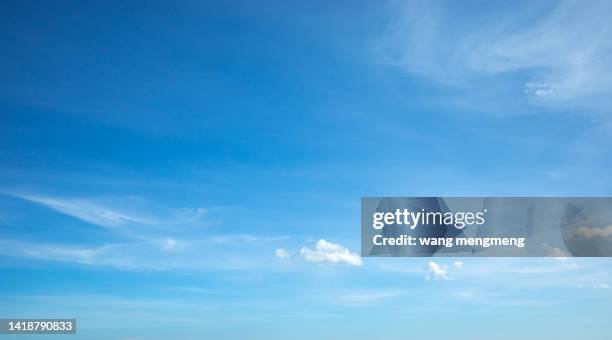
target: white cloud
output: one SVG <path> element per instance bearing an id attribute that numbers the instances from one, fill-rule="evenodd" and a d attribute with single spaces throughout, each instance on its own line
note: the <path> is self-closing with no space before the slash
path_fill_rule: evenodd
<path id="1" fill-rule="evenodd" d="M 578 227 L 575 233 L 576 235 L 581 236 L 588 239 L 593 238 L 606 238 L 612 235 L 612 226 L 604 227 L 606 228 L 589 227 L 581 226 L 582 227 Z"/>
<path id="2" fill-rule="evenodd" d="M 383 39 L 379 53 L 384 61 L 412 73 L 420 74 L 443 84 L 464 88 L 480 95 L 489 90 L 493 96 L 502 89 L 514 94 L 523 92 L 532 104 L 551 106 L 557 105 L 596 108 L 609 111 L 610 97 L 612 93 L 612 61 L 609 57 L 612 47 L 612 22 L 609 18 L 612 3 L 606 0 L 585 2 L 574 0 L 567 0 L 550 3 L 537 3 L 529 2 L 514 4 L 512 8 L 483 6 L 483 15 L 468 21 L 454 15 L 463 5 L 457 2 L 447 1 L 400 2 L 401 6 L 392 8 L 398 17 Z"/>
<path id="3" fill-rule="evenodd" d="M 164 226 L 180 224 L 182 225 L 194 223 L 201 219 L 206 213 L 204 208 L 186 209 L 166 209 L 154 205 L 142 199 L 134 197 L 109 199 L 74 198 L 70 199 L 37 195 L 25 195 L 15 194 L 15 196 L 35 203 L 41 204 L 62 213 L 96 225 L 107 227 L 113 227 L 141 225 L 154 226 Z"/>
<path id="4" fill-rule="evenodd" d="M 598 283 L 600 284 L 595 284 L 594 283 L 593 288 L 598 289 L 608 289 L 609 287 L 610 286 L 606 283 Z"/>
<path id="5" fill-rule="evenodd" d="M 332 243 L 322 239 L 315 244 L 314 248 L 302 247 L 299 254 L 308 262 L 331 263 L 343 263 L 358 266 L 362 265 L 362 260 L 360 256 L 341 245 Z"/>
<path id="6" fill-rule="evenodd" d="M 288 251 L 282 248 L 279 248 L 275 250 L 275 256 L 280 259 L 287 259 L 291 257 L 291 253 Z"/>
<path id="7" fill-rule="evenodd" d="M 608 16 L 612 7 L 610 3 L 605 1 L 592 1 L 588 3 L 577 1 L 562 1 L 546 15 L 529 27 L 490 41 L 481 41 L 476 47 L 471 55 L 470 66 L 476 71 L 496 73 L 523 70 L 533 70 L 535 80 L 525 83 L 525 90 L 533 95 L 553 100 L 571 100 L 599 94 L 609 94 L 612 89 L 612 83 L 607 75 L 612 71 L 612 65 L 606 57 L 612 47 L 609 35 L 612 29 Z"/>
<path id="8" fill-rule="evenodd" d="M 432 261 L 430 261 L 425 269 L 426 275 L 426 279 L 428 280 L 433 279 L 437 280 L 441 279 L 445 280 L 449 279 L 447 273 L 447 268 L 443 267 Z"/>
<path id="9" fill-rule="evenodd" d="M 117 226 L 132 222 L 151 225 L 152 221 L 146 218 L 127 214 L 104 206 L 98 202 L 84 199 L 63 199 L 35 196 L 22 196 L 22 198 L 44 205 L 63 213 L 83 220 L 90 223 L 102 226 Z"/>
<path id="10" fill-rule="evenodd" d="M 463 266 L 463 262 L 461 261 L 456 261 L 453 263 L 453 267 L 457 269 L 461 269 Z"/>

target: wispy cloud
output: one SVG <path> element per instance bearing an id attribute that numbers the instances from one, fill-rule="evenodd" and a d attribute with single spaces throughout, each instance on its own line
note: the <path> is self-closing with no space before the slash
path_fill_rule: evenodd
<path id="1" fill-rule="evenodd" d="M 257 246 L 253 248 L 247 248 L 239 244 L 233 245 L 217 244 L 214 240 L 205 238 L 190 240 L 186 240 L 167 237 L 149 241 L 129 241 L 121 243 L 108 243 L 100 245 L 70 245 L 57 242 L 40 242 L 5 239 L 0 239 L 0 256 L 56 262 L 64 262 L 90 266 L 102 266 L 115 268 L 121 270 L 146 271 L 164 271 L 175 270 L 200 271 L 219 270 L 242 271 L 268 267 L 268 258 L 265 254 L 265 247 Z"/>
<path id="2" fill-rule="evenodd" d="M 206 212 L 203 208 L 190 209 L 161 206 L 140 197 L 68 198 L 45 195 L 23 194 L 10 194 L 35 204 L 39 204 L 82 221 L 105 228 L 107 237 L 96 240 L 89 240 L 87 244 L 78 245 L 58 239 L 50 239 L 44 242 L 25 234 L 18 238 L 0 239 L 0 254 L 13 257 L 48 261 L 77 263 L 82 265 L 97 266 L 108 266 L 123 270 L 191 270 L 195 271 L 224 269 L 229 270 L 251 270 L 256 267 L 265 267 L 269 259 L 270 244 L 291 239 L 291 236 L 212 231 L 199 226 L 208 226 L 205 216 Z"/>
<path id="3" fill-rule="evenodd" d="M 484 14 L 461 20 L 454 17 L 463 4 L 449 1 L 423 1 L 404 3 L 394 11 L 399 15 L 388 34 L 383 38 L 379 54 L 383 60 L 409 72 L 422 75 L 443 84 L 462 88 L 475 95 L 485 93 L 492 88 L 491 94 L 505 92 L 525 95 L 532 104 L 553 107 L 577 107 L 609 111 L 610 97 L 612 93 L 612 62 L 609 55 L 612 50 L 612 23 L 609 19 L 612 12 L 612 3 L 605 1 L 583 1 L 565 0 L 550 4 L 518 3 L 512 5 L 512 9 L 501 6 L 487 6 L 483 3 L 478 12 Z"/>
<path id="4" fill-rule="evenodd" d="M 606 1 L 594 1 L 586 3 L 579 1 L 562 1 L 540 19 L 524 28 L 501 38 L 478 38 L 473 51 L 469 56 L 468 65 L 477 72 L 500 73 L 523 70 L 533 70 L 533 79 L 524 84 L 525 92 L 545 101 L 565 101 L 582 99 L 597 95 L 609 95 L 612 90 L 612 80 L 607 76 L 612 70 L 612 63 L 606 57 L 612 49 L 612 42 L 609 38 L 612 28 L 609 17 L 612 12 L 612 5 Z M 503 27 L 504 31 L 508 32 L 514 27 Z"/>
<path id="5" fill-rule="evenodd" d="M 176 209 L 164 209 L 138 197 L 116 198 L 66 198 L 29 194 L 15 194 L 14 196 L 43 205 L 65 214 L 82 220 L 89 223 L 105 227 L 116 227 L 140 225 L 152 226 L 183 225 L 195 223 L 202 220 L 206 212 L 203 208 L 188 209 L 184 208 Z"/>
<path id="6" fill-rule="evenodd" d="M 4 256 L 52 261 L 77 263 L 86 265 L 109 266 L 124 269 L 161 269 L 161 264 L 155 264 L 154 261 L 147 261 L 135 258 L 134 254 L 143 249 L 150 251 L 156 246 L 163 246 L 163 242 L 156 243 L 138 243 L 116 244 L 93 247 L 75 246 L 70 246 L 58 244 L 42 243 L 36 243 L 8 240 L 0 240 L 0 254 Z M 149 259 L 154 258 L 150 255 Z"/>

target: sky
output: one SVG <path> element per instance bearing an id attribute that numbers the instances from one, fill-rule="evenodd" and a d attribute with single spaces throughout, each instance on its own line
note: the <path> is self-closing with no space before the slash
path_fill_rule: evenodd
<path id="1" fill-rule="evenodd" d="M 607 258 L 360 258 L 360 197 L 369 196 L 608 196 L 612 195 L 612 76 L 612 3 L 604 1 L 548 1 L 508 3 L 480 1 L 231 2 L 94 2 L 2 1 L 0 9 L 0 318 L 77 318 L 77 338 L 82 339 L 245 339 L 370 339 L 374 338 L 537 339 L 608 339 L 612 329 L 607 317 L 612 311 L 612 262 Z"/>

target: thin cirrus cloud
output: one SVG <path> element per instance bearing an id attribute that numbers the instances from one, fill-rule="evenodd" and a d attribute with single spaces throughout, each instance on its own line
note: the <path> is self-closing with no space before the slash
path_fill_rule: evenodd
<path id="1" fill-rule="evenodd" d="M 56 242 L 41 242 L 0 239 L 0 255 L 14 258 L 55 262 L 74 263 L 85 266 L 100 267 L 108 267 L 120 270 L 135 271 L 164 271 L 181 270 L 197 272 L 215 270 L 251 271 L 255 268 L 263 268 L 267 266 L 267 259 L 261 255 L 262 249 L 253 249 L 245 250 L 239 247 L 231 247 L 227 245 L 214 247 L 214 240 L 207 240 L 187 241 L 168 237 L 151 241 L 115 243 L 108 243 L 100 245 L 69 245 Z"/>
<path id="2" fill-rule="evenodd" d="M 171 211 L 157 207 L 151 207 L 150 203 L 138 198 L 116 199 L 99 199 L 77 198 L 70 199 L 37 195 L 12 194 L 15 196 L 31 202 L 43 205 L 49 208 L 92 224 L 105 227 L 120 227 L 126 225 L 143 225 L 154 226 L 196 223 L 202 219 L 206 213 L 205 208 L 187 209 L 177 209 Z M 124 206 L 143 206 L 149 211 L 145 212 L 131 211 Z M 151 210 L 156 211 L 156 214 L 150 214 Z"/>
<path id="3" fill-rule="evenodd" d="M 170 239 L 166 239 L 156 242 L 147 242 L 116 244 L 111 244 L 99 246 L 70 246 L 59 244 L 47 244 L 10 240 L 0 240 L 0 254 L 5 256 L 48 261 L 77 263 L 82 265 L 97 266 L 104 266 L 113 267 L 118 269 L 137 270 L 155 270 L 162 269 L 165 265 L 157 261 L 155 257 L 151 255 L 156 248 L 166 251 L 170 250 L 168 246 L 170 240 L 172 243 L 172 248 L 176 247 L 176 241 Z"/>
<path id="4" fill-rule="evenodd" d="M 497 95 L 500 90 L 500 84 L 506 84 L 506 91 L 524 96 L 530 104 L 552 107 L 575 107 L 608 112 L 612 91 L 612 78 L 606 76 L 612 72 L 612 59 L 608 58 L 612 50 L 612 40 L 608 39 L 612 31 L 612 21 L 608 20 L 612 12 L 612 4 L 608 1 L 595 1 L 583 2 L 572 0 L 558 2 L 525 5 L 518 4 L 512 8 L 490 8 L 483 4 L 480 9 L 481 15 L 470 20 L 455 19 L 452 15 L 462 3 L 433 1 L 402 3 L 399 9 L 395 8 L 397 19 L 387 34 L 382 38 L 377 51 L 382 60 L 410 73 L 419 74 L 442 84 L 462 88 L 475 95 L 481 95 L 489 88 L 493 89 L 490 95 Z"/>
<path id="5" fill-rule="evenodd" d="M 88 266 L 105 266 L 123 270 L 193 270 L 197 271 L 213 269 L 246 270 L 264 264 L 264 249 L 272 243 L 288 240 L 291 236 L 279 235 L 263 235 L 240 233 L 222 233 L 190 228 L 208 224 L 204 219 L 205 209 L 178 209 L 159 206 L 141 198 L 71 199 L 39 195 L 22 195 L 10 194 L 29 202 L 41 205 L 68 216 L 105 228 L 110 231 L 109 238 L 103 238 L 79 245 L 67 243 L 60 239 L 43 242 L 24 234 L 16 239 L 0 238 L 0 254 L 16 258 L 75 263 Z"/>

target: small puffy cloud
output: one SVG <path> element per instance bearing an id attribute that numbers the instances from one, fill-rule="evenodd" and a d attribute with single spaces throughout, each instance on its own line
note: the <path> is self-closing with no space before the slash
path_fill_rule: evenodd
<path id="1" fill-rule="evenodd" d="M 447 269 L 443 267 L 432 261 L 430 261 L 425 269 L 426 275 L 426 279 L 428 280 L 432 279 L 437 280 L 441 279 L 444 280 L 448 280 Z"/>
<path id="2" fill-rule="evenodd" d="M 582 226 L 578 228 L 577 229 L 575 234 L 582 237 L 590 239 L 591 238 L 606 238 L 612 235 L 612 226 L 604 227 L 605 228 L 589 227 Z"/>
<path id="3" fill-rule="evenodd" d="M 461 269 L 463 266 L 463 262 L 461 261 L 456 261 L 453 263 L 453 267 L 457 269 Z"/>
<path id="4" fill-rule="evenodd" d="M 291 257 L 291 253 L 285 249 L 279 248 L 275 250 L 275 256 L 280 259 L 287 259 Z"/>
<path id="5" fill-rule="evenodd" d="M 332 243 L 322 239 L 315 244 L 314 248 L 302 247 L 299 254 L 308 262 L 326 263 L 342 263 L 357 266 L 362 265 L 362 260 L 360 256 L 341 245 Z"/>

